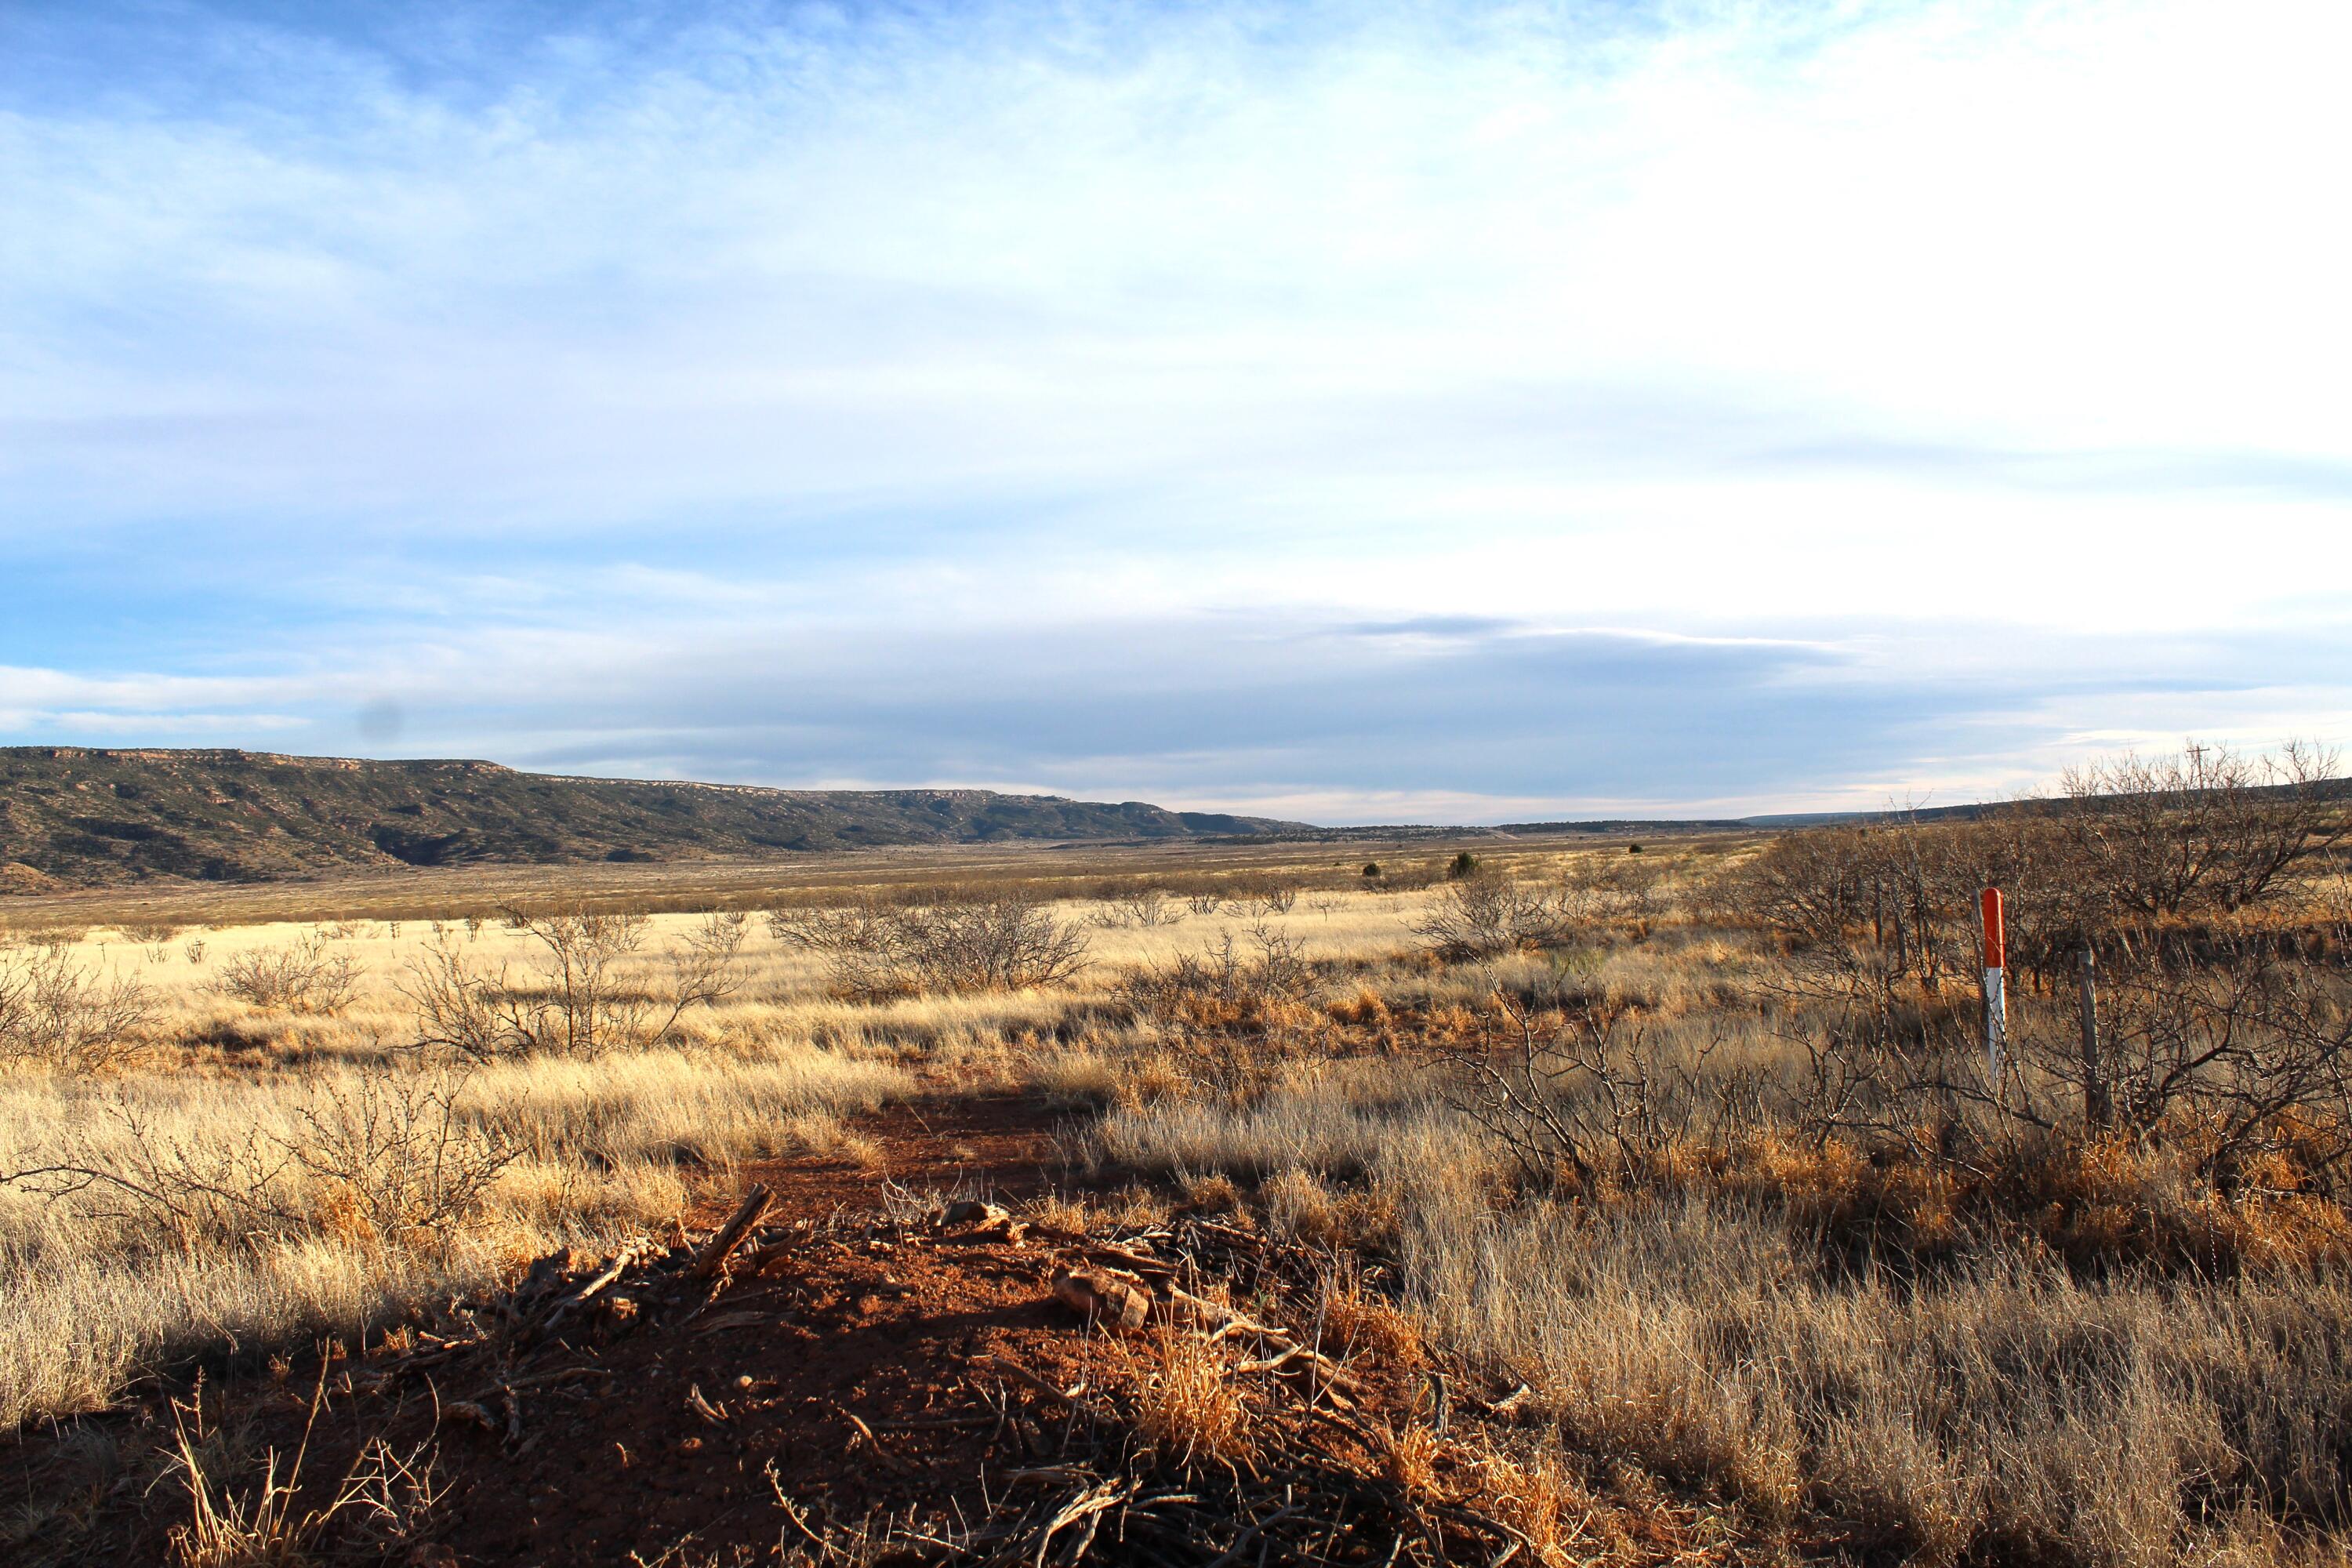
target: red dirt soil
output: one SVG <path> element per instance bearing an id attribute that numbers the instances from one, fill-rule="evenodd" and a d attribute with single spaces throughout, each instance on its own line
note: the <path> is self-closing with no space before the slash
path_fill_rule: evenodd
<path id="1" fill-rule="evenodd" d="M 773 1255 L 765 1271 L 647 1306 L 641 1322 L 617 1337 L 571 1332 L 495 1367 L 457 1362 L 401 1380 L 379 1378 L 401 1355 L 382 1351 L 335 1363 L 304 1468 L 306 1481 L 340 1475 L 370 1436 L 404 1447 L 436 1439 L 447 1489 L 415 1562 L 440 1564 L 627 1563 L 690 1547 L 693 1562 L 730 1560 L 733 1547 L 764 1557 L 794 1531 L 775 1496 L 779 1489 L 814 1518 L 849 1521 L 912 1508 L 930 1517 L 984 1517 L 979 1459 L 984 1448 L 1017 1457 L 1052 1445 L 1018 1380 L 993 1367 L 1000 1356 L 1062 1387 L 1084 1380 L 1102 1355 L 1122 1356 L 1048 1295 L 1053 1249 L 1005 1227 L 962 1237 L 911 1214 L 913 1193 L 1034 1194 L 1052 1163 L 1052 1116 L 1033 1101 L 985 1098 L 890 1108 L 856 1129 L 882 1147 L 881 1169 L 819 1156 L 758 1163 L 740 1173 L 777 1194 L 759 1234 Z M 187 1517 L 187 1489 L 175 1475 L 155 1486 L 152 1452 L 138 1488 L 110 1487 L 72 1536 L 61 1520 L 54 1553 L 32 1561 L 163 1561 L 168 1526 Z M 299 1444 L 320 1363 L 310 1355 L 280 1382 L 231 1380 L 207 1402 L 257 1423 L 255 1443 L 288 1457 Z M 0 1453 L 0 1499 L 37 1499 L 90 1485 L 82 1447 L 30 1432 Z M 172 1425 L 163 1398 L 93 1418 L 125 1453 L 168 1444 Z M 722 1193 L 689 1219 L 714 1227 L 733 1205 Z M 895 1191 L 907 1223 L 879 1213 Z"/>

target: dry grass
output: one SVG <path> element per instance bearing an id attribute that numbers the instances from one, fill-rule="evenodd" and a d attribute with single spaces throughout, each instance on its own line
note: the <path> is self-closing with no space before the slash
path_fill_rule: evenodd
<path id="1" fill-rule="evenodd" d="M 394 1181 L 389 1154 L 341 1179 L 280 1157 L 316 1136 L 306 1113 L 366 1096 L 382 1074 L 361 1064 L 337 1061 L 259 1078 L 134 1077 L 101 1084 L 26 1079 L 0 1085 L 0 1170 L 67 1163 L 94 1170 L 176 1173 L 184 1183 L 248 1178 L 271 1209 L 268 1221 L 184 1202 L 184 1215 L 101 1184 L 52 1201 L 23 1189 L 0 1194 L 0 1265 L 16 1284 L 0 1301 L 0 1422 L 104 1406 L 128 1377 L 161 1360 L 232 1345 L 268 1346 L 315 1332 L 350 1332 L 398 1317 L 439 1287 L 495 1278 L 559 1244 L 602 1245 L 678 1214 L 698 1173 L 746 1157 L 842 1142 L 839 1117 L 904 1091 L 899 1069 L 795 1046 L 729 1053 L 662 1050 L 581 1062 L 547 1058 L 497 1064 L 457 1081 L 452 1122 L 496 1139 L 514 1158 L 497 1171 L 476 1204 L 432 1234 L 387 1234 L 362 1200 Z"/>
<path id="2" fill-rule="evenodd" d="M 1394 1369 L 1463 1361 L 1498 1389 L 1526 1380 L 1537 1428 L 1512 1452 L 1454 1452 L 1433 1426 L 1408 1420 L 1388 1431 L 1391 1478 L 1412 1492 L 1470 1499 L 1526 1533 L 1537 1561 L 1649 1561 L 1717 1546 L 1700 1517 L 1712 1510 L 1754 1538 L 1897 1560 L 2116 1564 L 2325 1560 L 2352 1538 L 2345 1455 L 2352 1452 L 2352 1226 L 2279 1154 L 2223 1192 L 2181 1141 L 1987 1139 L 1956 1160 L 1937 1142 L 1953 1129 L 1894 1129 L 1879 1142 L 1796 1118 L 1821 1022 L 1770 941 L 1702 917 L 1709 854 L 1684 845 L 1616 882 L 1601 848 L 1567 862 L 1578 921 L 1559 945 L 1451 963 L 1414 934 L 1441 889 L 1368 890 L 1339 866 L 1286 911 L 1167 899 L 1141 921 L 1130 898 L 1065 905 L 1089 935 L 1087 967 L 1042 989 L 847 1002 L 819 960 L 759 936 L 728 999 L 690 1011 L 661 1048 L 493 1061 L 463 1080 L 460 1119 L 514 1152 L 464 1221 L 424 1239 L 388 1237 L 308 1169 L 280 1174 L 295 1225 L 233 1245 L 100 1198 L 0 1197 L 0 1247 L 17 1289 L 0 1306 L 0 1420 L 91 1406 L 160 1357 L 385 1321 L 438 1280 L 494 1273 L 556 1240 L 598 1241 L 675 1212 L 694 1179 L 760 1153 L 809 1147 L 880 1162 L 845 1118 L 894 1093 L 1024 1083 L 1053 1105 L 1097 1113 L 1068 1152 L 1160 1190 L 1054 1196 L 1038 1215 L 1070 1232 L 1181 1200 L 1200 1211 L 1241 1210 L 1330 1258 L 1325 1340 Z M 156 1145 L 232 1152 L 273 1131 L 290 1137 L 320 1094 L 418 1068 L 399 1049 L 410 1022 L 392 982 L 431 929 L 415 922 L 333 931 L 359 982 L 332 1017 L 239 1005 L 207 989 L 215 966 L 315 933 L 311 925 L 203 931 L 204 951 L 96 931 L 73 951 L 152 988 L 156 1020 L 142 1065 L 98 1079 L 28 1071 L 0 1082 L 0 1166 L 80 1154 L 121 1160 L 127 1105 Z M 1530 1014 L 1619 1013 L 1638 1025 L 1651 1084 L 1696 1083 L 1687 1104 L 1601 1119 L 1624 1152 L 1573 1183 L 1532 1172 L 1465 1112 L 1430 1057 L 1490 1044 L 1497 993 Z M 1185 1462 L 1247 1468 L 1250 1416 L 1213 1346 L 1150 1341 L 1136 1387 L 1144 1436 Z M 1280 1006 L 1139 1007 L 1137 981 L 1260 923 L 1303 946 L 1315 975 Z M 660 914 L 617 984 L 650 989 L 690 916 Z M 488 965 L 521 963 L 529 939 L 493 923 L 443 931 Z M 1202 1064 L 1255 1050 L 1279 1070 L 1205 1072 Z M 1559 854 L 1501 869 L 1559 877 Z"/>
<path id="3" fill-rule="evenodd" d="M 1573 1451 L 1720 1494 L 1768 1526 L 1808 1512 L 1838 1520 L 1862 1542 L 1940 1563 L 1981 1554 L 2153 1565 L 2251 1549 L 2291 1519 L 2334 1532 L 2346 1522 L 2336 1455 L 2352 1440 L 2351 1294 L 2336 1265 L 2246 1268 L 2232 1280 L 2131 1270 L 2086 1278 L 2016 1232 L 1969 1237 L 1924 1275 L 1854 1267 L 1847 1236 L 1822 1223 L 1821 1171 L 1797 1172 L 1777 1197 L 1753 1181 L 1632 1194 L 1601 1203 L 1514 1197 L 1492 1144 L 1433 1101 L 1390 1093 L 1377 1082 L 1236 1107 L 1189 1102 L 1113 1113 L 1097 1146 L 1125 1162 L 1250 1178 L 1275 1224 L 1312 1230 L 1337 1210 L 1328 1175 L 1389 1199 L 1402 1218 L 1398 1245 L 1413 1325 L 1491 1368 L 1499 1383 L 1526 1379 Z M 1335 1336 L 1401 1335 L 1341 1293 L 1328 1310 Z"/>
<path id="4" fill-rule="evenodd" d="M 397 1320 L 441 1287 L 493 1278 L 560 1244 L 599 1247 L 680 1213 L 697 1183 L 723 1179 L 734 1162 L 801 1150 L 823 1151 L 879 1171 L 887 1152 L 845 1119 L 926 1082 L 1004 1083 L 1047 1058 L 1073 1068 L 1098 1050 L 1104 1081 L 1126 1079 L 1131 1037 L 1105 1017 L 1122 974 L 1264 916 L 1236 910 L 1146 927 L 1094 922 L 1108 904 L 1069 911 L 1090 925 L 1089 970 L 1052 991 L 907 997 L 868 1005 L 835 998 L 818 960 L 761 937 L 747 951 L 727 999 L 686 1012 L 666 1045 L 579 1057 L 527 1054 L 467 1068 L 406 1048 L 418 1028 L 402 984 L 430 942 L 454 944 L 485 973 L 528 975 L 540 944 L 502 922 L 320 921 L 176 932 L 93 931 L 56 951 L 92 976 L 134 982 L 147 994 L 137 1048 L 119 1070 L 94 1076 L 26 1065 L 0 1077 L 0 1173 L 64 1165 L 138 1180 L 151 1195 L 67 1176 L 0 1189 L 0 1263 L 13 1285 L 0 1301 L 0 1424 L 104 1406 L 129 1378 L 163 1362 L 234 1346 L 247 1353 L 316 1333 L 354 1334 Z M 1355 892 L 1339 910 L 1274 916 L 1370 959 L 1392 948 L 1406 917 L 1394 897 Z M 223 993 L 221 974 L 265 973 L 294 952 L 350 976 L 350 994 L 329 1013 L 290 995 L 263 1005 Z M 660 914 L 611 977 L 622 994 L 656 993 L 697 916 Z M 417 1193 L 412 1144 L 426 1133 L 488 1155 L 478 1193 Z M 321 1124 L 342 1127 L 351 1157 L 331 1171 L 309 1155 Z M 250 1195 L 248 1204 L 206 1194 L 211 1186 Z"/>
<path id="5" fill-rule="evenodd" d="M 1255 1453 L 1250 1409 L 1233 1377 L 1225 1350 L 1204 1337 L 1181 1329 L 1165 1326 L 1152 1336 L 1134 1372 L 1136 1424 L 1142 1436 L 1179 1465 L 1210 1464 L 1234 1469 L 1249 1466 Z"/>

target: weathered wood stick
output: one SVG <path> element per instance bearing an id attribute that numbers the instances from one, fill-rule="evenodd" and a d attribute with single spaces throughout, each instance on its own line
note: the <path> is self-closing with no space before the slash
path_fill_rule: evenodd
<path id="1" fill-rule="evenodd" d="M 691 1278 L 708 1279 L 718 1272 L 730 1255 L 763 1215 L 772 1202 L 773 1194 L 766 1185 L 755 1183 L 749 1190 L 733 1215 L 697 1258 L 689 1271 Z"/>
<path id="2" fill-rule="evenodd" d="M 991 1354 L 973 1363 L 975 1370 L 1004 1375 L 1054 1402 L 1067 1405 L 1075 1402 L 1075 1394 L 1059 1389 L 1029 1369 L 1003 1356 Z"/>

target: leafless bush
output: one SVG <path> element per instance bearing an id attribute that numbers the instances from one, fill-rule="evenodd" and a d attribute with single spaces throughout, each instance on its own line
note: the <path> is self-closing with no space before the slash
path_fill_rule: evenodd
<path id="1" fill-rule="evenodd" d="M 131 1100 L 118 1099 L 106 1108 L 115 1136 L 103 1142 L 114 1153 L 101 1156 L 95 1142 L 68 1145 L 61 1160 L 0 1174 L 0 1186 L 16 1186 L 50 1198 L 80 1197 L 94 1211 L 159 1224 L 184 1249 L 246 1246 L 265 1240 L 327 1237 L 411 1249 L 441 1246 L 485 1218 L 488 1187 L 523 1151 L 512 1134 L 465 1113 L 460 1102 L 467 1079 L 465 1069 L 442 1068 L 422 1072 L 381 1071 L 344 1083 L 315 1084 L 285 1126 L 256 1128 L 241 1140 L 184 1142 L 162 1135 Z"/>
<path id="2" fill-rule="evenodd" d="M 534 937 L 541 946 L 541 981 L 547 994 L 511 998 L 530 1049 L 588 1058 L 628 1043 L 641 1019 L 643 1000 L 623 986 L 617 968 L 640 947 L 650 919 L 638 913 L 574 910 L 548 914 L 507 913 L 508 924 Z"/>
<path id="3" fill-rule="evenodd" d="M 536 1037 L 527 1025 L 521 1001 L 509 990 L 504 967 L 493 973 L 483 970 L 454 942 L 445 937 L 429 943 L 409 962 L 395 987 L 415 1010 L 419 1045 L 449 1048 L 469 1058 L 481 1059 L 529 1049 Z"/>
<path id="4" fill-rule="evenodd" d="M 1230 930 L 1202 950 L 1136 970 L 1121 985 L 1121 999 L 1167 1044 L 1206 1065 L 1212 1079 L 1228 1089 L 1264 1080 L 1312 1039 L 1321 1019 L 1309 1005 L 1321 979 L 1298 940 L 1259 922 L 1242 942 Z"/>
<path id="5" fill-rule="evenodd" d="M 866 999 L 925 993 L 1026 989 L 1055 984 L 1076 973 L 1084 965 L 1088 943 L 1081 928 L 1057 919 L 1043 903 L 1013 898 L 965 904 L 891 908 L 868 905 L 847 909 L 774 910 L 768 919 L 778 939 L 824 957 L 836 989 L 848 996 Z"/>
<path id="6" fill-rule="evenodd" d="M 2352 984 L 2336 960 L 2313 957 L 2261 930 L 2233 932 L 2200 929 L 2110 945 L 2086 994 L 2019 992 L 2010 996 L 2008 1046 L 1997 1079 L 1991 1076 L 1973 992 L 1942 998 L 1904 989 L 1887 949 L 1851 938 L 1806 950 L 1780 989 L 1791 1013 L 1780 1038 L 1810 1058 L 1816 1089 L 1811 1125 L 1899 1142 L 1932 1127 L 1944 1154 L 1978 1158 L 1967 1150 L 2006 1149 L 2011 1159 L 2031 1144 L 2124 1135 L 2138 1147 L 2170 1149 L 2201 1177 L 2231 1186 L 2268 1156 L 2296 1183 L 2335 1193 L 2352 1166 Z"/>
<path id="7" fill-rule="evenodd" d="M 1975 888 L 1960 889 L 1969 873 L 1952 874 L 1954 828 L 1899 817 L 1889 822 L 1807 831 L 1777 838 L 1729 889 L 1738 910 L 1773 929 L 1800 949 L 1835 952 L 1866 936 L 1872 953 L 1857 960 L 1894 980 L 1909 975 L 1932 992 L 1948 973 L 1966 967 L 1958 946 Z M 2019 878 L 2011 874 L 2002 884 L 2014 889 Z"/>
<path id="8" fill-rule="evenodd" d="M 1256 894 L 1255 904 L 1262 914 L 1272 915 L 1287 913 L 1295 905 L 1298 896 L 1298 888 L 1286 884 L 1275 884 L 1265 888 Z"/>
<path id="9" fill-rule="evenodd" d="M 1573 858 L 1564 868 L 1555 900 L 1560 914 L 1570 925 L 1609 921 L 1625 922 L 1638 937 L 1646 937 L 1667 909 L 1664 870 L 1654 862 L 1585 855 Z"/>
<path id="10" fill-rule="evenodd" d="M 179 933 L 182 928 L 174 924 L 164 922 L 126 922 L 119 928 L 126 937 L 144 949 L 147 961 L 152 963 L 166 963 L 168 956 L 168 945 Z"/>
<path id="11" fill-rule="evenodd" d="M 1678 1055 L 1657 1049 L 1644 1030 L 1607 1011 L 1585 1010 L 1570 1016 L 1540 1018 L 1497 995 L 1474 1043 L 1434 1047 L 1451 1103 L 1497 1142 L 1527 1181 L 1545 1186 L 1565 1179 L 1582 1188 L 1603 1179 L 1630 1182 L 1653 1166 L 1666 1151 L 1699 1137 L 1720 1141 L 1754 1119 L 1753 1084 L 1738 1072 L 1709 1072 L 1714 1047 Z"/>
<path id="12" fill-rule="evenodd" d="M 2070 773 L 2063 784 L 2070 808 L 2057 817 L 2088 879 L 2126 911 L 2146 917 L 2178 914 L 2202 907 L 2234 912 L 2265 898 L 2294 863 L 2341 840 L 2352 826 L 2342 791 L 2329 787 L 2339 759 L 2334 751 L 2292 742 L 2273 757 L 2250 758 L 2223 748 L 2192 746 L 2171 757 L 2143 758 L 2129 754 Z"/>
<path id="13" fill-rule="evenodd" d="M 1558 942 L 1570 930 L 1570 911 L 1559 891 L 1521 883 L 1490 872 L 1480 872 L 1449 882 L 1424 916 L 1411 928 L 1442 956 L 1457 962 L 1483 959 Z"/>
<path id="14" fill-rule="evenodd" d="M 2118 758 L 2068 775 L 2063 799 L 1990 809 L 1979 817 L 1928 821 L 1911 815 L 1781 837 L 1729 883 L 1733 911 L 1779 931 L 1799 949 L 1930 994 L 1973 969 L 1977 892 L 1989 885 L 2003 889 L 2011 969 L 2039 989 L 2067 984 L 2086 945 L 2105 952 L 2147 946 L 2182 921 L 2227 923 L 2277 899 L 2299 867 L 2352 832 L 2352 800 L 2328 778 L 2335 754 L 2292 744 L 2275 759 L 2248 760 L 2223 750 L 2194 748 L 2168 759 Z"/>
<path id="15" fill-rule="evenodd" d="M 152 993 L 133 978 L 109 976 L 100 965 L 78 963 L 69 950 L 57 947 L 0 948 L 0 1061 L 36 1063 L 68 1072 L 98 1072 L 119 1063 L 138 1050 L 155 1010 Z"/>
<path id="16" fill-rule="evenodd" d="M 206 944 L 201 938 L 188 942 L 184 950 L 184 956 L 190 966 L 194 967 L 202 966 L 206 952 Z"/>
<path id="17" fill-rule="evenodd" d="M 667 954 L 669 982 L 664 1001 L 672 1007 L 671 1025 L 678 1014 L 696 1006 L 715 1006 L 734 994 L 738 982 L 737 968 L 743 943 L 750 933 L 749 916 L 740 910 L 708 912 Z M 667 1024 L 655 1035 L 656 1039 L 669 1031 Z"/>
<path id="18" fill-rule="evenodd" d="M 2232 1183 L 2262 1155 L 2284 1155 L 2301 1176 L 2335 1191 L 2352 1159 L 2352 995 L 2342 973 L 2257 940 L 2241 938 L 2185 952 L 2159 949 L 2099 987 L 2095 1012 L 2086 1020 L 2053 1008 L 2013 1033 L 2020 1064 L 2013 1113 L 2042 1125 L 2057 1126 L 2075 1118 L 2095 1129 L 2119 1129 L 2147 1142 L 2180 1143 L 2194 1151 L 2201 1173 Z"/>
<path id="19" fill-rule="evenodd" d="M 748 921 L 740 912 L 709 913 L 665 955 L 667 984 L 652 994 L 624 983 L 616 966 L 642 946 L 646 916 L 578 912 L 519 917 L 544 951 L 535 971 L 518 985 L 506 966 L 492 970 L 478 964 L 453 937 L 430 941 L 409 963 L 396 987 L 415 1010 L 418 1044 L 454 1050 L 472 1059 L 533 1052 L 591 1058 L 617 1047 L 656 1045 L 669 1037 L 690 1008 L 715 1005 L 732 994 Z"/>
<path id="20" fill-rule="evenodd" d="M 520 1144 L 462 1114 L 457 1100 L 465 1082 L 462 1071 L 372 1074 L 347 1087 L 331 1083 L 320 1087 L 298 1111 L 299 1135 L 273 1141 L 328 1198 L 316 1211 L 335 1228 L 358 1228 L 370 1239 L 404 1245 L 442 1242 L 480 1220 L 489 1185 L 521 1154 Z"/>
<path id="21" fill-rule="evenodd" d="M 1164 890 L 1157 888 L 1148 888 L 1110 900 L 1106 909 L 1097 918 L 1097 921 L 1108 929 L 1127 926 L 1148 928 L 1178 923 L 1183 917 Z"/>
<path id="22" fill-rule="evenodd" d="M 1087 943 L 1079 930 L 1058 920 L 1046 905 L 1019 900 L 997 900 L 979 905 L 909 911 L 898 923 L 900 952 L 921 980 L 920 988 L 950 991 L 1016 990 L 1052 984 L 1071 976 L 1084 964 Z"/>
<path id="23" fill-rule="evenodd" d="M 240 955 L 225 963 L 212 988 L 219 994 L 261 1007 L 279 1007 L 291 1012 L 331 1015 L 346 1006 L 357 987 L 360 972 L 349 955 L 331 955 L 327 951 L 329 937 L 313 934 L 282 949 L 265 949 Z"/>
<path id="24" fill-rule="evenodd" d="M 1191 912 L 1196 915 L 1210 916 L 1217 914 L 1223 906 L 1224 900 L 1220 894 L 1213 892 L 1196 892 L 1189 897 L 1187 903 Z"/>

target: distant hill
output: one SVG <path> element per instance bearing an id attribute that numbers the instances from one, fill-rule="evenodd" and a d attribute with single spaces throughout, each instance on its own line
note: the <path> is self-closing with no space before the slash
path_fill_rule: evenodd
<path id="1" fill-rule="evenodd" d="M 1102 804 L 976 790 L 811 791 L 530 774 L 482 761 L 388 761 L 296 757 L 239 751 L 0 747 L 0 892 L 162 880 L 265 881 L 353 869 L 479 863 L 566 863 L 753 857 L 858 847 L 1018 840 L 1143 840 L 1304 832 L 1307 825 L 1219 814 L 1174 812 L 1143 803 Z"/>

